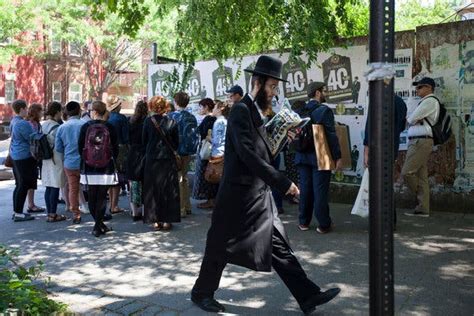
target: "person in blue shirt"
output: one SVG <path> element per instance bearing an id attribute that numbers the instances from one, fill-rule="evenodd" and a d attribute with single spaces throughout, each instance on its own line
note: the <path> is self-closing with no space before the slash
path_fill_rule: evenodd
<path id="1" fill-rule="evenodd" d="M 13 171 L 15 179 L 15 188 L 13 194 L 13 208 L 14 213 L 12 218 L 15 222 L 32 220 L 35 218 L 29 214 L 24 214 L 23 210 L 28 190 L 37 188 L 37 179 L 38 175 L 37 162 L 32 156 L 30 152 L 29 141 L 30 136 L 34 131 L 31 125 L 25 119 L 27 115 L 27 105 L 26 101 L 20 99 L 13 102 L 12 107 L 15 114 L 10 123 L 11 138 L 10 151 L 10 156 L 13 162 Z"/>
<path id="2" fill-rule="evenodd" d="M 400 134 L 406 129 L 406 125 L 407 105 L 400 96 L 396 95 L 394 97 L 394 113 L 393 136 L 393 162 L 395 162 L 398 156 L 400 139 Z M 369 125 L 369 112 L 366 123 L 365 128 L 363 144 L 364 144 L 364 167 L 367 168 L 369 167 L 369 144 L 370 140 Z M 397 223 L 397 216 L 396 209 L 394 206 L 394 225 L 398 224 Z"/>
<path id="3" fill-rule="evenodd" d="M 81 128 L 86 122 L 80 119 L 80 104 L 75 101 L 71 101 L 66 104 L 66 113 L 69 119 L 57 129 L 55 144 L 55 150 L 63 155 L 64 165 L 64 169 L 69 187 L 68 194 L 70 207 L 70 210 L 73 214 L 73 223 L 77 224 L 81 223 L 81 214 L 79 208 L 80 180 L 80 166 L 81 160 L 78 148 L 78 142 Z"/>
<path id="4" fill-rule="evenodd" d="M 109 190 L 110 202 L 110 214 L 113 214 L 123 212 L 123 210 L 118 207 L 118 203 L 120 191 L 120 186 L 125 184 L 127 182 L 125 174 L 126 157 L 128 156 L 129 144 L 129 122 L 125 115 L 121 114 L 120 113 L 123 100 L 119 97 L 115 95 L 109 95 L 107 99 L 107 109 L 110 113 L 108 121 L 115 129 L 119 146 L 119 153 L 115 162 L 119 179 L 119 185 L 111 186 Z M 107 214 L 105 218 L 107 219 L 111 215 Z"/>
<path id="5" fill-rule="evenodd" d="M 297 152 L 295 158 L 295 163 L 299 171 L 300 187 L 299 220 L 299 229 L 303 231 L 309 230 L 309 225 L 311 221 L 313 212 L 319 224 L 317 228 L 317 232 L 322 234 L 330 232 L 332 228 L 332 221 L 329 213 L 329 190 L 331 174 L 331 170 L 318 170 L 316 151 L 311 141 L 311 148 L 306 152 Z M 340 170 L 342 165 L 341 152 L 335 129 L 335 122 L 333 110 L 323 104 L 326 100 L 324 90 L 325 84 L 322 82 L 313 82 L 308 85 L 308 96 L 310 100 L 306 105 L 302 111 L 309 114 L 311 120 L 310 124 L 322 124 L 326 135 L 332 158 L 336 164 L 336 170 Z"/>

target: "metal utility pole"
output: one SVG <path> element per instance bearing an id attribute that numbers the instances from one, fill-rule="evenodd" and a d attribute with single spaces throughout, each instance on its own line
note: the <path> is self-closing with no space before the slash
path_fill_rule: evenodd
<path id="1" fill-rule="evenodd" d="M 370 315 L 394 315 L 394 280 L 393 257 L 393 232 L 394 210 L 393 187 L 393 147 L 394 89 L 393 78 L 388 79 L 378 78 L 369 82 L 369 130 L 370 134 L 369 151 L 369 208 L 370 212 L 369 247 Z M 369 38 L 370 46 L 369 63 L 392 63 L 394 59 L 394 0 L 370 0 L 370 29 Z"/>

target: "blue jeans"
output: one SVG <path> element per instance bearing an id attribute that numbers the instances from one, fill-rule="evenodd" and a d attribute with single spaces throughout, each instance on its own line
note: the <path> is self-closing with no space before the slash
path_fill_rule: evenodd
<path id="1" fill-rule="evenodd" d="M 48 214 L 56 214 L 57 210 L 58 201 L 59 197 L 59 193 L 60 189 L 58 188 L 50 187 L 46 187 L 45 193 L 44 197 Z"/>
<path id="2" fill-rule="evenodd" d="M 321 228 L 328 228 L 332 223 L 329 213 L 329 206 L 328 202 L 329 198 L 329 188 L 331 175 L 331 171 L 318 171 L 316 166 L 300 164 L 298 165 L 300 197 L 299 208 L 299 223 L 302 225 L 309 225 L 311 221 L 313 212 Z"/>

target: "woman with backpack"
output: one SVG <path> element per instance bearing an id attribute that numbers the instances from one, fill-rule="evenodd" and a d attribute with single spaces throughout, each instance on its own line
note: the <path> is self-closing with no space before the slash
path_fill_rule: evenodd
<path id="1" fill-rule="evenodd" d="M 43 115 L 43 109 L 42 105 L 37 103 L 32 103 L 28 108 L 28 114 L 27 119 L 33 129 L 34 133 L 42 133 L 42 127 L 40 121 Z M 35 205 L 34 201 L 35 189 L 30 189 L 27 196 L 28 206 L 28 213 L 36 213 L 43 212 L 46 210 L 43 208 Z M 42 161 L 37 161 L 37 167 L 40 171 L 42 167 Z"/>
<path id="2" fill-rule="evenodd" d="M 154 96 L 148 103 L 149 110 L 157 114 L 147 118 L 144 123 L 142 143 L 146 146 L 145 157 L 145 170 L 143 190 L 144 206 L 144 222 L 152 224 L 155 230 L 170 230 L 172 227 L 172 223 L 181 221 L 180 212 L 180 198 L 178 172 L 177 150 L 179 143 L 179 133 L 177 123 L 166 115 L 171 109 L 169 102 L 163 96 Z"/>
<path id="3" fill-rule="evenodd" d="M 111 230 L 103 221 L 106 208 L 106 202 L 107 192 L 110 187 L 118 184 L 118 180 L 114 164 L 114 160 L 118 157 L 118 139 L 114 127 L 107 121 L 109 113 L 106 108 L 106 104 L 101 101 L 94 101 L 92 105 L 91 120 L 86 123 L 81 127 L 78 145 L 78 149 L 81 156 L 81 169 L 80 182 L 87 187 L 89 210 L 95 221 L 92 233 L 96 238 Z"/>
<path id="4" fill-rule="evenodd" d="M 133 221 L 138 221 L 143 219 L 143 211 L 142 207 L 143 203 L 142 195 L 143 185 L 143 181 L 144 153 L 144 146 L 142 142 L 142 135 L 144 122 L 148 114 L 148 107 L 146 101 L 139 101 L 136 105 L 134 114 L 129 120 L 129 129 L 130 151 L 127 160 L 127 178 L 131 179 L 130 184 L 131 190 L 130 203 Z M 141 174 L 136 174 L 137 172 Z"/>
<path id="5" fill-rule="evenodd" d="M 41 175 L 42 183 L 46 188 L 44 197 L 48 215 L 47 222 L 55 222 L 62 221 L 67 218 L 63 215 L 57 214 L 57 208 L 59 197 L 59 191 L 65 184 L 65 176 L 63 166 L 63 158 L 61 154 L 54 150 L 55 137 L 57 132 L 57 128 L 60 126 L 59 122 L 62 116 L 62 105 L 58 102 L 50 102 L 45 113 L 46 121 L 41 122 L 42 130 L 47 136 L 48 142 L 53 152 L 53 157 L 50 159 L 43 160 Z"/>
<path id="6" fill-rule="evenodd" d="M 198 208 L 204 209 L 209 208 L 213 208 L 214 206 L 213 198 L 217 195 L 218 185 L 210 183 L 205 180 L 204 175 L 206 169 L 209 161 L 208 159 L 202 159 L 200 153 L 206 138 L 210 143 L 212 130 L 216 117 L 212 116 L 212 112 L 215 106 L 214 100 L 207 98 L 200 100 L 199 105 L 200 109 L 199 114 L 204 116 L 204 118 L 198 127 L 197 130 L 201 140 L 201 144 L 196 156 L 195 169 L 195 176 L 192 197 L 199 200 L 207 200 L 205 202 L 198 204 Z"/>

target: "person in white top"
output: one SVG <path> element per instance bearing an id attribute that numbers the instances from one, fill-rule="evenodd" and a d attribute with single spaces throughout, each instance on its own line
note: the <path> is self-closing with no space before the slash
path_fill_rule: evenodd
<path id="1" fill-rule="evenodd" d="M 430 124 L 433 125 L 438 121 L 440 110 L 440 105 L 433 93 L 436 85 L 434 79 L 426 77 L 412 84 L 416 87 L 417 95 L 422 98 L 414 111 L 406 118 L 409 125 L 408 134 L 409 144 L 405 162 L 402 169 L 402 175 L 409 189 L 417 195 L 418 204 L 413 213 L 406 214 L 427 217 L 430 212 L 430 192 L 428 180 L 428 171 L 427 166 L 433 145 L 433 136 Z"/>

